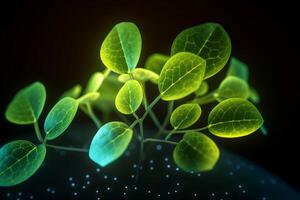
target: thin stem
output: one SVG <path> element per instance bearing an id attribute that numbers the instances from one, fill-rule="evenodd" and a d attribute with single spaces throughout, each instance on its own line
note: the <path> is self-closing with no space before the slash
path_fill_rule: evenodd
<path id="1" fill-rule="evenodd" d="M 165 140 L 158 139 L 154 138 L 148 138 L 143 141 L 144 143 L 149 142 L 154 142 L 165 143 L 175 145 L 179 144 L 176 142 Z"/>
<path id="2" fill-rule="evenodd" d="M 160 135 L 165 129 L 169 122 L 170 117 L 173 110 L 174 105 L 174 101 L 171 101 L 170 103 L 169 101 L 167 113 L 163 123 L 161 127 L 155 137 L 156 138 L 158 138 Z"/>
<path id="3" fill-rule="evenodd" d="M 34 122 L 33 126 L 34 125 L 35 132 L 37 137 L 40 142 L 43 142 L 44 140 L 41 134 L 41 132 L 39 128 L 38 122 L 36 122 L 38 121 Z"/>
<path id="4" fill-rule="evenodd" d="M 99 128 L 103 125 L 102 124 L 100 120 L 95 114 L 93 110 L 91 105 L 88 103 L 86 105 L 87 109 L 87 113 L 88 115 L 93 121 L 97 127 L 98 128 Z"/>
<path id="5" fill-rule="evenodd" d="M 174 130 L 171 130 L 167 136 L 166 135 L 165 140 L 168 140 L 176 130 L 177 129 L 172 129 Z"/>
<path id="6" fill-rule="evenodd" d="M 180 130 L 176 130 L 172 133 L 178 133 L 193 132 L 202 131 L 208 129 L 209 127 L 209 125 L 207 126 L 195 129 Z"/>
<path id="7" fill-rule="evenodd" d="M 144 139 L 143 124 L 143 120 L 140 119 L 136 114 L 137 113 L 133 113 L 133 116 L 139 121 L 140 137 L 139 135 L 140 143 L 140 150 L 139 161 L 136 174 L 136 183 L 138 180 L 139 174 L 140 168 L 141 168 L 144 155 L 143 156 L 144 152 Z"/>
<path id="8" fill-rule="evenodd" d="M 216 97 L 215 96 L 217 93 L 217 91 L 215 90 L 211 92 L 204 96 L 196 98 L 190 102 L 195 103 L 202 105 L 211 103 L 215 101 L 216 101 Z"/>
<path id="9" fill-rule="evenodd" d="M 161 125 L 157 117 L 153 111 L 152 108 L 149 113 L 150 116 L 156 126 L 159 130 L 161 129 Z M 147 98 L 146 94 L 146 90 L 144 90 L 144 96 L 143 101 L 145 110 L 147 110 L 148 106 Z M 145 86 L 144 87 L 145 89 Z"/>
<path id="10" fill-rule="evenodd" d="M 88 149 L 80 148 L 70 147 L 60 146 L 56 145 L 46 144 L 46 146 L 52 148 L 56 149 L 69 151 L 80 152 L 86 152 L 90 151 Z"/>
<path id="11" fill-rule="evenodd" d="M 109 74 L 110 74 L 111 70 L 107 69 L 105 69 L 103 73 L 104 80 Z"/>

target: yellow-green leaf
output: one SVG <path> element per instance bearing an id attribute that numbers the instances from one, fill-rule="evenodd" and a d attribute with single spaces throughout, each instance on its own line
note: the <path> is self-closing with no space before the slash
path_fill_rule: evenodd
<path id="1" fill-rule="evenodd" d="M 196 96 L 197 97 L 205 95 L 209 90 L 209 86 L 207 82 L 205 81 L 203 81 L 197 90 L 194 92 Z"/>
<path id="2" fill-rule="evenodd" d="M 95 92 L 97 92 L 101 85 L 104 79 L 104 77 L 102 73 L 98 72 L 97 72 L 93 74 L 92 75 L 89 80 L 87 84 L 87 86 L 85 90 L 85 94 Z"/>
<path id="3" fill-rule="evenodd" d="M 172 113 L 170 118 L 170 122 L 174 129 L 184 129 L 193 125 L 200 117 L 201 113 L 201 109 L 199 105 L 190 103 L 191 104 L 183 104 L 176 108 Z"/>
<path id="4" fill-rule="evenodd" d="M 61 99 L 65 97 L 70 97 L 75 99 L 79 97 L 81 93 L 82 89 L 81 85 L 78 84 L 76 85 L 63 93 L 60 98 Z"/>
<path id="5" fill-rule="evenodd" d="M 88 93 L 84 95 L 77 99 L 77 100 L 79 104 L 85 104 L 90 103 L 95 101 L 100 97 L 100 93 L 98 92 L 90 92 L 92 93 Z"/>
<path id="6" fill-rule="evenodd" d="M 162 54 L 155 53 L 151 55 L 147 58 L 147 59 L 145 63 L 145 68 L 154 72 L 159 75 L 164 65 L 170 57 L 170 56 Z"/>
<path id="7" fill-rule="evenodd" d="M 132 73 L 134 79 L 139 81 L 142 82 L 150 81 L 156 84 L 157 84 L 158 78 L 159 80 L 159 75 L 152 71 L 146 69 L 140 68 L 136 68 Z M 124 83 L 129 80 L 131 79 L 129 74 L 121 74 L 118 78 L 119 81 Z"/>
<path id="8" fill-rule="evenodd" d="M 227 76 L 235 76 L 240 78 L 246 81 L 248 81 L 249 77 L 249 71 L 248 67 L 245 63 L 234 57 L 232 57 L 230 62 L 228 72 L 227 71 Z"/>

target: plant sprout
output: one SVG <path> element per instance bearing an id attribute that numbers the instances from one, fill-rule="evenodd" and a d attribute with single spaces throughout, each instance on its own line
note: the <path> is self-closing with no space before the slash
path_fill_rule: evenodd
<path id="1" fill-rule="evenodd" d="M 215 142 L 203 131 L 207 131 L 218 137 L 227 138 L 234 138 L 248 135 L 256 131 L 260 128 L 266 133 L 263 123 L 263 118 L 254 104 L 259 103 L 259 96 L 255 89 L 249 84 L 249 70 L 246 64 L 234 57 L 230 58 L 231 50 L 231 44 L 229 36 L 220 24 L 212 23 L 201 24 L 182 31 L 175 39 L 172 45 L 170 55 L 155 53 L 148 57 L 143 68 L 138 63 L 142 46 L 141 36 L 138 27 L 132 22 L 123 22 L 114 26 L 102 43 L 100 50 L 100 57 L 106 68 L 104 71 L 93 73 L 86 86 L 76 85 L 63 93 L 58 101 L 46 116 L 43 126 L 43 133 L 39 127 L 39 118 L 42 112 L 46 98 L 46 91 L 44 85 L 39 82 L 33 83 L 18 92 L 7 107 L 5 115 L 8 121 L 20 125 L 33 124 L 39 144 L 34 144 L 30 141 L 16 140 L 2 146 L 0 150 L 0 186 L 12 186 L 23 182 L 32 176 L 42 164 L 48 148 L 52 148 L 87 153 L 90 159 L 102 167 L 109 165 L 122 156 L 134 138 L 140 142 L 140 157 L 139 164 L 142 165 L 144 154 L 144 146 L 152 142 L 171 144 L 173 148 L 173 158 L 178 167 L 189 173 L 212 170 L 218 162 L 220 151 Z M 73 120 L 78 110 L 87 115 L 97 126 L 98 130 L 91 142 L 89 149 L 53 145 L 51 141 L 62 136 Z M 229 59 L 229 68 L 226 76 L 217 89 L 211 91 L 207 80 L 224 68 Z M 192 128 L 201 117 L 202 111 L 201 107 L 212 102 L 218 103 L 209 113 L 207 126 Z M 164 120 L 159 120 L 152 109 L 160 100 L 168 102 L 168 108 Z M 147 117 L 151 118 L 156 126 L 158 132 L 150 137 L 144 135 L 144 121 Z M 153 84 L 157 86 L 158 96 L 151 101 L 147 98 L 146 84 Z M 117 113 L 120 119 L 111 121 L 110 113 Z M 97 112 L 102 114 L 99 119 Z"/>

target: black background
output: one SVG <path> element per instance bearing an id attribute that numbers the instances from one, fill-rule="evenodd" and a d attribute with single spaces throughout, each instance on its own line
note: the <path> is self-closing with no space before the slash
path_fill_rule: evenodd
<path id="1" fill-rule="evenodd" d="M 299 93 L 298 85 L 299 79 L 298 71 L 299 65 L 299 37 L 296 6 L 287 2 L 283 5 L 278 3 L 266 4 L 252 2 L 227 2 L 199 1 L 156 1 L 147 2 L 139 1 L 130 1 L 126 2 L 116 1 L 37 1 L 17 2 L 13 1 L 1 5 L 0 46 L 1 93 L 0 100 L 1 145 L 5 142 L 11 140 L 20 133 L 31 131 L 31 127 L 17 127 L 7 122 L 4 117 L 5 108 L 16 91 L 26 85 L 36 80 L 42 81 L 47 87 L 47 109 L 52 105 L 59 95 L 66 89 L 77 83 L 85 83 L 91 73 L 100 69 L 99 49 L 102 41 L 113 25 L 121 21 L 131 21 L 137 24 L 140 29 L 143 40 L 143 49 L 140 64 L 145 60 L 146 56 L 154 52 L 169 53 L 171 44 L 176 35 L 182 30 L 188 27 L 205 22 L 217 22 L 222 24 L 231 37 L 233 49 L 232 54 L 246 62 L 250 67 L 250 81 L 260 93 L 262 99 L 259 108 L 264 116 L 269 135 L 264 137 L 258 133 L 245 138 L 226 140 L 215 138 L 219 144 L 241 154 L 272 172 L 299 189 L 299 150 L 297 117 Z M 224 75 L 223 71 L 216 79 Z"/>

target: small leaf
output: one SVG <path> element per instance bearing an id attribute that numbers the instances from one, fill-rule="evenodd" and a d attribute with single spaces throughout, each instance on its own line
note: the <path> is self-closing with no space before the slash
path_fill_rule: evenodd
<path id="1" fill-rule="evenodd" d="M 170 120 L 171 125 L 175 128 L 173 129 L 184 129 L 191 126 L 192 125 L 200 118 L 201 113 L 201 109 L 199 105 L 198 104 L 194 104 L 190 103 L 192 104 L 183 104 L 178 107 L 172 112 Z"/>
<path id="2" fill-rule="evenodd" d="M 248 101 L 244 99 L 236 98 L 232 98 L 223 101 L 216 106 L 210 113 L 208 118 L 208 122 L 209 126 L 208 127 L 210 132 L 215 135 L 220 137 L 231 138 L 240 137 L 248 135 L 254 132 L 261 127 L 263 123 L 263 119 L 260 113 L 254 105 Z"/>
<path id="3" fill-rule="evenodd" d="M 45 88 L 43 84 L 39 82 L 36 82 L 24 88 L 18 92 L 8 106 L 7 111 L 6 109 L 5 115 L 8 121 L 9 121 L 16 124 L 31 124 L 35 123 L 38 119 L 43 109 L 45 103 L 46 97 L 46 93 Z"/>
<path id="4" fill-rule="evenodd" d="M 89 157 L 95 162 L 101 166 L 104 167 L 120 157 L 124 152 L 127 148 L 132 138 L 133 133 L 132 129 L 122 122 L 118 122 L 110 122 L 102 126 L 98 131 L 94 137 L 91 143 L 89 151 Z"/>
<path id="5" fill-rule="evenodd" d="M 147 59 L 145 63 L 145 68 L 154 72 L 159 75 L 164 65 L 170 57 L 171 56 L 169 56 L 162 54 L 155 53 L 151 55 L 150 55 Z"/>
<path id="6" fill-rule="evenodd" d="M 246 81 L 247 82 L 249 78 L 249 70 L 247 65 L 238 59 L 234 57 L 232 57 L 230 62 L 228 72 L 227 71 L 227 76 L 235 76 L 240 78 Z"/>
<path id="7" fill-rule="evenodd" d="M 132 73 L 134 79 L 139 81 L 142 82 L 150 81 L 156 84 L 157 84 L 158 78 L 159 80 L 159 75 L 154 72 L 151 71 L 146 69 L 140 68 L 136 68 Z M 124 83 L 129 80 L 131 79 L 129 74 L 123 74 L 118 77 L 118 79 L 119 81 Z"/>
<path id="8" fill-rule="evenodd" d="M 0 186 L 12 186 L 16 185 L 25 181 L 33 175 L 39 168 L 44 160 L 46 153 L 46 149 L 44 144 L 36 146 L 32 143 L 28 141 L 22 140 L 16 140 L 2 146 L 0 150 Z"/>
<path id="9" fill-rule="evenodd" d="M 54 139 L 61 135 L 69 126 L 73 120 L 76 114 L 78 107 L 78 103 L 75 99 L 68 97 L 64 97 L 66 98 L 61 99 L 51 110 L 47 116 L 44 125 L 44 130 L 46 134 L 46 139 L 50 140 Z"/>
<path id="10" fill-rule="evenodd" d="M 78 103 L 81 104 L 85 104 L 90 103 L 97 100 L 99 98 L 100 94 L 99 92 L 90 92 L 92 93 L 88 93 L 84 95 L 77 99 Z"/>
<path id="11" fill-rule="evenodd" d="M 135 112 L 138 109 L 142 102 L 143 98 L 143 90 L 139 82 L 135 80 L 128 80 L 120 90 L 117 95 L 115 100 L 115 104 L 118 111 L 124 114 L 131 114 Z"/>
<path id="12" fill-rule="evenodd" d="M 260 97 L 258 93 L 254 88 L 250 88 L 249 100 L 255 104 L 258 104 L 260 101 Z"/>
<path id="13" fill-rule="evenodd" d="M 240 78 L 233 76 L 228 76 L 222 81 L 217 91 L 214 95 L 215 97 L 218 101 L 222 101 L 226 99 L 233 98 L 240 98 L 247 99 L 249 96 L 249 88 L 248 83 L 244 80 Z"/>
<path id="14" fill-rule="evenodd" d="M 201 84 L 204 76 L 205 70 L 205 61 L 198 56 L 191 53 L 185 52 L 181 52 L 171 57 L 164 66 L 161 72 L 160 77 L 158 81 L 159 90 L 163 100 L 170 101 L 179 99 L 185 97 L 190 94 L 197 90 Z"/>
<path id="15" fill-rule="evenodd" d="M 209 86 L 207 82 L 205 81 L 203 81 L 197 90 L 194 92 L 196 96 L 197 97 L 205 95 L 209 90 Z"/>
<path id="16" fill-rule="evenodd" d="M 136 25 L 130 22 L 123 22 L 114 26 L 114 27 L 107 36 L 102 44 L 100 52 L 101 59 L 105 66 L 109 69 L 115 72 L 120 74 L 127 73 L 131 72 L 136 66 L 138 62 L 140 56 L 142 44 L 141 37 L 140 33 Z"/>
<path id="17" fill-rule="evenodd" d="M 81 85 L 77 84 L 79 85 L 76 85 L 63 93 L 60 98 L 61 99 L 65 97 L 70 97 L 75 99 L 79 97 L 81 93 L 82 89 Z"/>
<path id="18" fill-rule="evenodd" d="M 221 25 L 216 23 L 207 23 L 199 25 L 184 30 L 176 37 L 172 45 L 171 52 L 171 56 L 179 52 L 190 52 L 195 54 L 206 60 L 206 64 L 205 79 L 209 78 L 218 72 L 224 67 L 228 60 L 230 56 L 231 50 L 231 43 L 230 39 L 228 35 Z"/>
<path id="19" fill-rule="evenodd" d="M 102 73 L 98 72 L 97 72 L 93 74 L 90 78 L 87 84 L 87 86 L 85 90 L 85 94 L 95 92 L 97 92 L 101 85 L 104 79 L 104 77 Z"/>
<path id="20" fill-rule="evenodd" d="M 207 136 L 201 133 L 197 132 L 189 132 L 184 135 L 182 140 L 177 144 L 173 152 L 173 158 L 178 167 L 182 169 L 187 172 L 200 172 L 207 171 L 213 169 L 215 165 L 219 158 L 219 150 L 214 141 Z"/>

